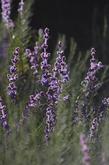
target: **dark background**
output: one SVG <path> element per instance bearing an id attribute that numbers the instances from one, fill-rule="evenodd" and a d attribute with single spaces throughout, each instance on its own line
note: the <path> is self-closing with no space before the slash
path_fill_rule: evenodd
<path id="1" fill-rule="evenodd" d="M 65 34 L 67 39 L 67 43 L 69 41 L 72 36 L 75 40 L 78 46 L 78 50 L 80 50 L 84 51 L 91 48 L 91 47 L 95 47 L 97 49 L 98 55 L 102 61 L 108 64 L 109 62 L 109 53 L 108 49 L 109 45 L 109 32 L 108 28 L 109 20 L 109 1 L 101 0 L 34 0 L 34 5 L 33 3 L 32 10 L 33 16 L 31 17 L 31 21 L 30 26 L 34 29 L 32 30 L 37 30 L 40 28 L 45 28 L 46 26 L 51 29 L 50 30 L 51 38 L 52 38 L 51 43 L 54 44 L 57 38 L 58 34 Z M 18 0 L 13 0 L 13 10 L 17 9 Z M 104 38 L 104 30 L 106 34 Z"/>
<path id="2" fill-rule="evenodd" d="M 63 33 L 69 36 L 73 36 L 79 44 L 81 48 L 86 48 L 90 47 L 92 31 L 93 27 L 93 16 L 96 9 L 97 14 L 96 12 L 97 22 L 98 24 L 102 24 L 102 18 L 103 18 L 106 6 L 108 6 L 109 3 L 105 1 L 96 1 L 86 0 L 88 1 L 80 0 L 64 0 L 66 1 L 58 0 L 53 0 L 55 1 L 49 0 L 35 0 L 34 7 L 33 12 L 34 10 L 34 14 L 32 22 L 32 26 L 39 28 L 44 26 L 48 26 L 52 29 L 51 30 L 55 31 L 59 33 Z M 86 39 L 86 43 L 84 42 Z"/>

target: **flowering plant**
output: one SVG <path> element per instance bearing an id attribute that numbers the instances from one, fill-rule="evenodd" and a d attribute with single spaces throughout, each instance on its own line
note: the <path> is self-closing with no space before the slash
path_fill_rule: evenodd
<path id="1" fill-rule="evenodd" d="M 0 156 L 1 154 L 0 164 L 13 164 L 20 165 L 18 164 L 56 165 L 54 164 L 63 165 L 72 164 L 77 165 L 81 164 L 81 160 L 84 165 L 98 164 L 98 160 L 103 164 L 108 164 L 108 142 L 105 143 L 105 138 L 107 135 L 109 122 L 107 121 L 108 117 L 109 99 L 108 94 L 103 93 L 103 87 L 105 78 L 109 68 L 105 66 L 100 61 L 98 62 L 95 49 L 91 49 L 90 53 L 82 54 L 78 54 L 78 57 L 73 57 L 76 53 L 76 43 L 71 41 L 69 56 L 66 56 L 65 45 L 65 37 L 59 37 L 54 53 L 50 53 L 49 38 L 51 34 L 49 28 L 41 29 L 36 32 L 36 38 L 33 40 L 32 31 L 28 23 L 29 21 L 32 1 L 26 0 L 20 0 L 18 6 L 18 15 L 14 21 L 11 17 L 11 0 L 1 0 L 2 15 L 1 34 L 0 39 L 1 43 L 0 48 L 1 55 L 0 68 L 0 125 L 1 123 L 0 132 Z M 90 57 L 89 66 L 87 66 L 87 62 Z"/>

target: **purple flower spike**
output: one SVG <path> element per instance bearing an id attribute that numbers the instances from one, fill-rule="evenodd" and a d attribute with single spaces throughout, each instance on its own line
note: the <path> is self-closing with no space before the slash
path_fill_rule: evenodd
<path id="1" fill-rule="evenodd" d="M 24 1 L 22 0 L 19 2 L 19 6 L 18 11 L 21 17 L 23 15 L 24 5 Z"/>
<path id="2" fill-rule="evenodd" d="M 18 48 L 16 48 L 13 54 L 12 60 L 11 61 L 12 63 L 10 67 L 9 68 L 9 74 L 7 76 L 9 83 L 8 87 L 7 88 L 7 93 L 12 99 L 13 100 L 15 101 L 16 99 L 17 91 L 16 82 L 18 78 L 17 70 L 17 66 L 16 66 L 19 61 L 19 53 L 20 49 Z"/>
<path id="3" fill-rule="evenodd" d="M 64 51 L 63 53 L 61 42 L 59 42 L 59 47 L 57 52 L 58 56 L 56 60 L 56 62 L 52 70 L 50 64 L 48 64 L 48 58 L 50 55 L 47 51 L 48 45 L 49 31 L 50 30 L 46 28 L 44 31 L 44 42 L 42 45 L 42 49 L 43 51 L 41 55 L 42 60 L 41 65 L 42 75 L 41 80 L 41 84 L 47 87 L 48 87 L 46 94 L 48 103 L 48 107 L 46 109 L 46 114 L 45 121 L 46 119 L 45 134 L 45 139 L 47 143 L 50 138 L 50 136 L 54 129 L 56 121 L 56 106 L 59 100 L 61 92 L 62 92 L 62 84 L 68 81 L 69 79 L 68 73 L 67 66 L 65 62 Z"/>
<path id="4" fill-rule="evenodd" d="M 82 81 L 83 90 L 85 93 L 87 97 L 91 91 L 91 93 L 94 92 L 99 89 L 102 84 L 101 82 L 101 84 L 97 82 L 97 79 L 96 74 L 97 74 L 99 70 L 103 68 L 103 66 L 101 62 L 97 62 L 96 57 L 95 59 L 95 54 L 96 52 L 94 48 L 92 48 L 91 51 L 91 53 L 90 66 L 86 76 L 83 82 Z"/>
<path id="5" fill-rule="evenodd" d="M 60 95 L 62 91 L 62 87 L 64 83 L 66 83 L 69 79 L 69 75 L 67 67 L 65 60 L 64 51 L 63 53 L 61 42 L 59 42 L 59 47 L 57 52 L 58 56 L 56 60 L 56 62 L 52 70 L 52 67 L 48 62 L 50 54 L 47 50 L 48 48 L 49 30 L 50 29 L 46 28 L 45 29 L 42 34 L 41 34 L 43 38 L 43 42 L 41 46 L 37 44 L 36 45 L 33 52 L 29 49 L 26 49 L 25 53 L 27 57 L 31 67 L 36 74 L 38 73 L 39 63 L 40 58 L 39 57 L 38 59 L 38 55 L 41 51 L 40 57 L 41 57 L 41 61 L 40 65 L 41 75 L 38 80 L 40 80 L 37 82 L 40 82 L 44 89 L 44 93 L 40 92 L 37 94 L 35 94 L 31 95 L 27 103 L 23 112 L 23 117 L 26 118 L 27 118 L 31 109 L 37 107 L 40 103 L 40 99 L 42 96 L 46 96 L 47 106 L 45 110 L 45 139 L 47 143 L 50 138 L 51 133 L 53 132 L 55 127 L 56 121 L 56 107 L 60 98 Z M 65 99 L 66 101 L 68 98 L 68 96 L 66 96 Z"/>
<path id="6" fill-rule="evenodd" d="M 46 109 L 46 117 L 45 121 L 46 119 L 45 134 L 45 138 L 47 144 L 48 142 L 48 141 L 50 138 L 51 133 L 55 130 L 54 129 L 56 122 L 56 106 L 58 102 L 61 91 L 61 90 L 58 79 L 55 76 L 54 78 L 52 74 L 49 80 L 48 92 L 47 90 L 46 94 L 48 103 L 48 107 Z"/>
<path id="7" fill-rule="evenodd" d="M 33 71 L 33 75 L 36 76 L 37 76 L 38 72 L 38 65 L 39 67 L 38 60 L 38 54 L 39 48 L 37 44 L 36 45 L 34 48 L 34 49 L 33 53 L 30 49 L 26 49 L 25 54 L 28 59 L 29 62 L 32 70 Z"/>
<path id="8" fill-rule="evenodd" d="M 42 51 L 41 56 L 42 60 L 41 65 L 42 75 L 41 80 L 41 84 L 44 85 L 48 86 L 50 74 L 50 70 L 51 66 L 52 65 L 48 64 L 48 58 L 50 55 L 51 54 L 47 52 L 48 44 L 49 33 L 49 29 L 47 28 L 45 28 L 43 36 L 44 41 L 43 42 L 42 47 L 41 45 Z"/>
<path id="9" fill-rule="evenodd" d="M 91 125 L 90 131 L 90 135 L 89 135 L 91 139 L 94 138 L 99 125 L 98 119 L 99 118 L 95 117 L 92 122 Z"/>
<path id="10" fill-rule="evenodd" d="M 2 126 L 4 129 L 9 130 L 9 126 L 8 124 L 7 117 L 6 107 L 3 103 L 3 101 L 0 95 L 0 122 Z"/>
<path id="11" fill-rule="evenodd" d="M 1 0 L 2 12 L 2 19 L 7 28 L 13 28 L 14 27 L 14 23 L 13 22 L 10 18 L 10 14 L 11 10 L 10 7 L 11 9 L 10 4 L 11 3 L 10 0 Z"/>
<path id="12" fill-rule="evenodd" d="M 58 48 L 57 52 L 58 58 L 57 56 L 56 60 L 53 70 L 54 76 L 59 75 L 61 79 L 62 84 L 63 83 L 66 83 L 69 79 L 69 75 L 68 68 L 66 64 L 65 59 L 64 52 L 62 48 L 62 44 L 60 41 L 58 44 Z"/>
<path id="13" fill-rule="evenodd" d="M 34 95 L 30 95 L 29 99 L 22 114 L 23 116 L 23 118 L 27 119 L 28 116 L 31 109 L 37 107 L 40 103 L 41 95 L 42 97 L 43 93 L 42 91 L 39 93 L 35 93 Z"/>
<path id="14" fill-rule="evenodd" d="M 89 148 L 87 144 L 87 140 L 84 134 L 81 134 L 80 136 L 80 140 L 81 150 L 83 154 L 83 160 L 82 160 L 84 165 L 91 165 L 91 159 L 89 153 Z"/>
<path id="15" fill-rule="evenodd" d="M 46 110 L 46 121 L 45 134 L 45 139 L 47 144 L 48 142 L 48 141 L 52 132 L 53 132 L 55 124 L 56 124 L 56 119 L 55 110 L 53 106 L 54 105 L 49 105 Z"/>

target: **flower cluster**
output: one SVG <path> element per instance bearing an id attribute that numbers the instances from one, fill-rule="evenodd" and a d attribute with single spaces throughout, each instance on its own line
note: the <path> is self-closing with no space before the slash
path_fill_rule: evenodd
<path id="1" fill-rule="evenodd" d="M 62 45 L 60 41 L 58 45 L 58 49 L 57 53 L 58 57 L 57 56 L 56 61 L 52 69 L 50 64 L 48 64 L 48 58 L 50 55 L 51 54 L 47 52 L 48 44 L 49 33 L 49 29 L 47 27 L 44 31 L 44 42 L 42 46 L 43 51 L 41 55 L 42 61 L 41 65 L 42 75 L 41 80 L 41 84 L 47 87 L 48 87 L 46 94 L 48 103 L 48 107 L 46 109 L 46 119 L 45 136 L 46 142 L 47 142 L 49 138 L 51 133 L 53 132 L 55 124 L 56 124 L 56 105 L 58 102 L 60 94 L 62 91 L 62 84 L 67 82 L 69 79 L 67 66 L 65 62 L 65 59 L 64 52 L 62 49 Z"/>
<path id="2" fill-rule="evenodd" d="M 50 54 L 47 50 L 48 48 L 49 30 L 50 29 L 46 28 L 45 29 L 42 34 L 43 40 L 42 44 L 40 45 L 39 46 L 36 42 L 36 46 L 34 47 L 34 51 L 29 50 L 31 49 L 26 49 L 25 54 L 29 62 L 34 75 L 38 75 L 39 74 L 38 72 L 39 66 L 40 64 L 41 74 L 38 79 L 41 85 L 45 88 L 43 92 L 44 96 L 46 96 L 47 102 L 47 106 L 45 112 L 45 124 L 46 122 L 45 131 L 45 139 L 47 143 L 49 138 L 50 138 L 50 134 L 53 132 L 55 124 L 56 124 L 56 106 L 58 102 L 60 95 L 62 91 L 62 85 L 65 83 L 69 80 L 69 75 L 67 67 L 65 60 L 64 51 L 63 51 L 61 42 L 59 42 L 58 47 L 57 56 L 56 61 L 53 67 L 48 63 Z M 23 113 L 24 118 L 28 113 L 32 107 L 36 107 L 40 100 L 41 94 L 39 92 L 37 96 L 32 95 L 29 100 L 27 104 Z M 39 65 L 40 59 L 41 56 L 41 62 Z M 69 97 L 64 98 L 67 100 L 68 98 Z M 38 57 L 39 53 L 41 55 Z M 39 99 L 36 98 L 38 97 Z M 35 103 L 36 100 L 36 105 Z M 34 98 L 35 96 L 35 100 Z"/>
<path id="3" fill-rule="evenodd" d="M 4 129 L 9 130 L 9 126 L 8 124 L 7 117 L 6 107 L 3 103 L 3 101 L 0 95 L 0 122 L 2 126 Z"/>
<path id="4" fill-rule="evenodd" d="M 19 6 L 18 11 L 21 16 L 23 15 L 24 5 L 24 1 L 22 0 L 19 2 Z"/>
<path id="5" fill-rule="evenodd" d="M 48 86 L 49 82 L 49 78 L 51 74 L 50 73 L 50 69 L 51 65 L 49 64 L 48 63 L 48 58 L 50 55 L 51 54 L 47 52 L 48 45 L 47 41 L 48 43 L 49 33 L 49 29 L 47 28 L 45 28 L 43 36 L 44 41 L 41 47 L 42 47 L 43 52 L 41 54 L 42 61 L 41 64 L 42 75 L 41 80 L 41 84 L 47 86 Z"/>
<path id="6" fill-rule="evenodd" d="M 89 153 L 89 148 L 87 144 L 87 140 L 84 134 L 81 134 L 80 136 L 80 140 L 81 150 L 83 154 L 83 164 L 86 165 L 91 165 L 91 159 Z"/>
<path id="7" fill-rule="evenodd" d="M 49 141 L 50 135 L 53 131 L 56 123 L 56 106 L 58 102 L 60 95 L 62 91 L 62 87 L 63 83 L 66 83 L 69 79 L 68 71 L 67 66 L 65 62 L 65 60 L 64 51 L 63 51 L 61 42 L 59 42 L 58 47 L 57 53 L 58 57 L 57 56 L 56 61 L 52 69 L 50 64 L 48 64 L 48 58 L 50 55 L 51 54 L 47 52 L 48 44 L 49 33 L 49 29 L 47 27 L 44 32 L 44 42 L 42 46 L 43 50 L 42 55 L 41 53 L 42 63 L 41 62 L 42 75 L 41 84 L 47 86 L 48 88 L 46 94 L 48 103 L 48 107 L 46 109 L 46 119 L 45 134 L 45 138 L 47 143 Z"/>
<path id="8" fill-rule="evenodd" d="M 56 77 L 50 77 L 50 80 L 48 89 L 47 93 L 48 101 L 49 103 L 56 104 L 58 101 L 59 96 L 61 92 L 61 90 L 60 86 L 59 81 Z"/>
<path id="9" fill-rule="evenodd" d="M 47 143 L 48 141 L 49 137 L 50 139 L 50 134 L 53 132 L 56 121 L 56 111 L 55 113 L 56 109 L 55 106 L 58 100 L 59 95 L 60 93 L 60 89 L 59 82 L 55 74 L 54 75 L 54 71 L 51 69 L 51 65 L 48 62 L 48 58 L 50 55 L 51 54 L 47 52 L 48 44 L 49 33 L 49 29 L 47 28 L 46 27 L 44 31 L 44 35 L 43 37 L 44 41 L 42 45 L 42 50 L 43 50 L 41 54 L 42 61 L 41 64 L 42 75 L 41 78 L 41 84 L 47 87 L 47 91 L 46 94 L 47 98 L 48 106 L 46 109 L 46 114 L 45 114 L 46 119 L 45 134 L 45 139 Z"/>
<path id="10" fill-rule="evenodd" d="M 97 74 L 100 70 L 101 69 L 103 68 L 103 64 L 101 62 L 97 62 L 96 57 L 95 59 L 95 54 L 96 52 L 94 48 L 93 49 L 92 47 L 91 52 L 90 66 L 89 68 L 85 78 L 84 79 L 81 84 L 82 86 L 82 92 L 81 99 L 82 97 L 81 101 L 82 102 L 78 104 L 81 109 L 81 112 L 82 116 L 87 123 L 88 121 L 88 120 L 90 117 L 89 107 L 89 103 L 90 97 L 94 95 L 102 85 L 103 84 L 99 82 L 97 76 Z"/>
<path id="11" fill-rule="evenodd" d="M 16 81 L 18 78 L 17 69 L 16 65 L 19 61 L 19 50 L 21 49 L 17 48 L 16 48 L 13 54 L 13 58 L 11 60 L 12 63 L 9 68 L 9 74 L 7 76 L 9 83 L 8 87 L 7 88 L 7 92 L 10 97 L 15 101 L 17 93 Z"/>
<path id="12" fill-rule="evenodd" d="M 90 91 L 91 92 L 97 91 L 95 90 L 98 89 L 100 86 L 101 85 L 97 83 L 97 79 L 96 74 L 102 67 L 103 69 L 103 66 L 101 62 L 97 62 L 97 60 L 95 58 L 95 54 L 96 52 L 94 48 L 92 48 L 91 51 L 91 53 L 90 66 L 86 76 L 83 82 L 82 81 L 83 89 L 86 95 L 89 95 Z"/>
<path id="13" fill-rule="evenodd" d="M 58 102 L 59 96 L 61 92 L 61 90 L 58 79 L 55 77 L 50 77 L 50 80 L 48 90 L 46 93 L 47 96 L 48 106 L 46 110 L 46 123 L 45 132 L 45 136 L 46 142 L 48 141 L 51 133 L 53 132 L 55 124 L 56 124 L 56 109 L 55 107 Z"/>
<path id="14" fill-rule="evenodd" d="M 97 130 L 99 125 L 97 117 L 95 117 L 92 122 L 91 124 L 90 133 L 89 135 L 91 139 L 95 137 L 95 134 Z"/>
<path id="15" fill-rule="evenodd" d="M 47 144 L 50 137 L 50 134 L 53 132 L 55 124 L 56 124 L 56 116 L 55 111 L 56 111 L 53 105 L 51 103 L 46 109 L 46 121 L 45 132 L 44 130 L 45 134 L 45 139 Z"/>
<path id="16" fill-rule="evenodd" d="M 11 28 L 14 27 L 14 23 L 13 22 L 10 18 L 10 11 L 11 13 L 10 4 L 11 3 L 10 0 L 1 0 L 2 12 L 2 19 L 7 28 Z"/>
<path id="17" fill-rule="evenodd" d="M 26 49 L 25 54 L 28 59 L 29 62 L 31 66 L 32 72 L 33 70 L 33 75 L 37 76 L 38 72 L 38 65 L 39 67 L 38 62 L 38 50 L 39 48 L 37 44 L 34 48 L 34 49 L 33 53 L 30 49 Z"/>
<path id="18" fill-rule="evenodd" d="M 62 90 L 62 84 L 65 83 L 69 79 L 67 66 L 65 62 L 64 51 L 63 53 L 61 42 L 59 42 L 58 51 L 57 51 L 58 56 L 54 66 L 52 70 L 52 66 L 48 63 L 48 59 L 50 55 L 51 54 L 47 52 L 48 46 L 49 33 L 49 29 L 48 28 L 44 28 L 46 29 L 43 32 L 43 42 L 41 46 L 36 45 L 33 52 L 29 49 L 26 49 L 26 56 L 28 59 L 31 66 L 31 70 L 32 68 L 34 72 L 32 73 L 38 74 L 38 66 L 39 68 L 38 61 L 39 63 L 38 57 L 39 59 L 38 55 L 41 51 L 41 56 L 40 54 L 41 60 L 42 60 L 40 65 L 41 71 L 41 75 L 40 80 L 39 80 L 42 86 L 46 87 L 46 89 L 44 92 L 47 98 L 48 105 L 46 109 L 45 117 L 46 117 L 45 136 L 46 141 L 48 141 L 50 134 L 54 129 L 54 128 L 56 121 L 56 105 L 58 102 L 60 94 Z M 29 108 L 28 103 L 24 111 L 28 111 Z"/>
<path id="19" fill-rule="evenodd" d="M 36 93 L 34 94 L 29 96 L 29 99 L 22 114 L 23 116 L 23 118 L 27 119 L 28 116 L 31 109 L 37 107 L 40 103 L 41 96 L 43 96 L 43 92 L 38 92 L 40 93 Z"/>
<path id="20" fill-rule="evenodd" d="M 58 44 L 58 48 L 57 52 L 58 58 L 57 56 L 56 61 L 54 65 L 53 71 L 54 75 L 60 74 L 59 75 L 61 78 L 61 82 L 64 83 L 69 80 L 69 75 L 67 66 L 65 60 L 64 52 L 62 48 L 62 44 L 60 41 Z"/>

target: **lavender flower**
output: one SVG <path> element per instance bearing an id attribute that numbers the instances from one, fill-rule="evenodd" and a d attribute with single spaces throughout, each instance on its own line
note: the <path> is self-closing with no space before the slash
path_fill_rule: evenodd
<path id="1" fill-rule="evenodd" d="M 46 120 L 45 133 L 45 139 L 47 143 L 49 139 L 52 132 L 53 132 L 56 121 L 56 116 L 55 112 L 56 110 L 55 106 L 58 100 L 59 94 L 60 94 L 60 90 L 59 83 L 57 77 L 53 76 L 53 73 L 51 69 L 51 65 L 49 64 L 48 63 L 48 59 L 50 55 L 51 54 L 47 52 L 48 44 L 49 33 L 49 29 L 47 28 L 45 28 L 43 35 L 43 41 L 44 39 L 42 46 L 41 45 L 42 50 L 41 57 L 42 61 L 41 64 L 41 68 L 42 72 L 41 79 L 40 81 L 43 86 L 47 87 L 47 92 L 45 94 L 47 98 L 48 106 L 46 109 L 45 120 Z"/>
<path id="2" fill-rule="evenodd" d="M 99 121 L 101 121 L 101 118 L 105 115 L 106 111 L 109 106 L 109 98 L 104 98 L 101 103 L 100 108 L 99 106 L 98 111 Z"/>
<path id="3" fill-rule="evenodd" d="M 69 99 L 69 95 L 67 95 L 63 97 L 63 101 L 67 101 Z"/>
<path id="4" fill-rule="evenodd" d="M 59 96 L 61 92 L 61 89 L 60 88 L 58 79 L 56 77 L 52 77 L 53 75 L 50 77 L 49 84 L 49 86 L 47 92 L 46 92 L 48 104 L 48 107 L 46 109 L 46 120 L 45 133 L 45 137 L 46 143 L 47 143 L 50 137 L 50 136 L 54 129 L 56 122 L 56 105 L 58 102 Z"/>
<path id="5" fill-rule="evenodd" d="M 97 117 L 95 117 L 92 122 L 91 125 L 90 131 L 90 135 L 89 135 L 91 139 L 94 138 L 97 131 L 99 125 Z"/>
<path id="6" fill-rule="evenodd" d="M 56 104 L 58 101 L 59 96 L 61 92 L 60 83 L 59 85 L 59 80 L 55 77 L 50 77 L 50 80 L 48 89 L 47 94 L 48 98 L 48 102 L 52 103 L 50 102 L 52 102 Z"/>
<path id="7" fill-rule="evenodd" d="M 2 12 L 2 19 L 7 28 L 11 28 L 14 27 L 14 23 L 13 22 L 10 18 L 10 13 L 11 11 L 10 2 L 11 4 L 10 0 L 1 0 Z"/>
<path id="8" fill-rule="evenodd" d="M 0 122 L 2 126 L 4 129 L 9 130 L 9 126 L 8 124 L 7 117 L 6 107 L 3 103 L 3 101 L 0 95 Z"/>
<path id="9" fill-rule="evenodd" d="M 103 68 L 103 64 L 101 62 L 97 62 L 96 57 L 95 59 L 95 54 L 96 52 L 94 48 L 93 49 L 92 47 L 91 52 L 90 66 L 89 68 L 85 78 L 82 82 L 81 85 L 82 83 L 82 89 L 83 93 L 82 94 L 81 109 L 82 117 L 84 118 L 85 122 L 87 122 L 90 116 L 89 107 L 88 108 L 89 104 L 90 97 L 94 95 L 100 87 L 101 87 L 102 83 L 99 83 L 97 76 L 97 74 L 100 70 L 101 69 Z M 81 105 L 79 104 L 78 104 L 79 106 Z"/>
<path id="10" fill-rule="evenodd" d="M 47 144 L 48 142 L 48 141 L 50 138 L 51 133 L 54 131 L 54 127 L 56 123 L 56 118 L 55 109 L 53 105 L 51 104 L 47 107 L 46 112 L 46 121 L 45 134 L 45 139 Z"/>
<path id="11" fill-rule="evenodd" d="M 38 65 L 39 67 L 38 62 L 38 52 L 39 48 L 37 44 L 36 45 L 34 48 L 34 49 L 33 53 L 30 49 L 26 49 L 25 54 L 28 59 L 31 66 L 32 72 L 33 70 L 33 75 L 37 76 L 38 74 Z"/>
<path id="12" fill-rule="evenodd" d="M 88 94 L 96 91 L 96 89 L 100 89 L 99 88 L 102 84 L 102 82 L 100 86 L 100 82 L 98 85 L 97 80 L 96 74 L 102 67 L 103 69 L 103 64 L 101 62 L 97 62 L 97 60 L 95 58 L 95 54 L 96 52 L 94 48 L 92 48 L 91 51 L 91 55 L 90 66 L 86 76 L 83 82 L 82 81 L 83 89 L 83 90 L 86 96 L 90 95 Z"/>
<path id="13" fill-rule="evenodd" d="M 42 74 L 41 79 L 41 84 L 47 87 L 48 88 L 46 94 L 47 98 L 48 106 L 46 109 L 46 118 L 45 135 L 45 139 L 47 143 L 49 139 L 52 132 L 53 132 L 56 122 L 56 106 L 59 100 L 61 92 L 62 92 L 62 84 L 69 80 L 68 72 L 66 63 L 65 62 L 65 58 L 63 54 L 64 52 L 63 53 L 61 42 L 59 42 L 58 52 L 58 56 L 57 58 L 54 66 L 52 70 L 50 64 L 48 64 L 48 58 L 50 55 L 51 54 L 47 52 L 48 44 L 49 33 L 49 29 L 47 27 L 44 31 L 44 41 L 42 45 L 43 52 L 42 52 L 41 56 L 42 60 L 41 65 Z"/>
<path id="14" fill-rule="evenodd" d="M 22 114 L 23 116 L 23 118 L 27 119 L 28 116 L 31 109 L 37 107 L 39 104 L 40 106 L 40 100 L 44 93 L 42 91 L 38 93 L 36 93 L 34 94 L 29 96 L 29 99 Z"/>
<path id="15" fill-rule="evenodd" d="M 23 15 L 24 5 L 24 1 L 22 0 L 19 2 L 19 6 L 18 11 L 21 17 Z"/>
<path id="16" fill-rule="evenodd" d="M 40 103 L 41 96 L 44 95 L 47 99 L 47 105 L 45 113 L 45 139 L 47 143 L 49 139 L 51 134 L 54 130 L 54 129 L 56 122 L 56 106 L 59 100 L 61 92 L 62 92 L 62 84 L 68 81 L 69 79 L 67 66 L 65 60 L 65 58 L 62 52 L 63 52 L 62 47 L 60 41 L 59 44 L 59 50 L 58 55 L 59 55 L 53 69 L 52 68 L 52 67 L 48 62 L 50 54 L 47 51 L 48 46 L 49 30 L 50 29 L 46 28 L 45 29 L 42 36 L 43 38 L 43 42 L 41 46 L 38 46 L 38 44 L 36 44 L 36 48 L 35 46 L 33 53 L 30 49 L 26 49 L 26 51 L 25 53 L 28 59 L 31 66 L 31 68 L 36 75 L 38 74 L 38 66 L 39 68 L 38 61 L 39 63 L 38 55 L 41 51 L 41 56 L 40 54 L 41 60 L 42 60 L 40 65 L 41 71 L 41 77 L 39 77 L 39 82 L 40 80 L 41 85 L 45 87 L 44 93 L 40 92 L 38 94 L 32 95 L 31 95 L 27 104 L 23 112 L 23 117 L 25 118 L 28 116 L 30 109 L 35 107 L 39 105 Z"/>
<path id="17" fill-rule="evenodd" d="M 69 74 L 67 66 L 65 60 L 64 52 L 62 48 L 62 44 L 60 41 L 58 44 L 58 49 L 57 53 L 58 57 L 56 59 L 55 66 L 54 64 L 53 72 L 55 76 L 59 74 L 59 75 L 61 78 L 61 82 L 64 83 L 68 81 L 69 79 Z"/>
<path id="18" fill-rule="evenodd" d="M 60 93 L 61 93 L 63 88 L 63 84 L 65 84 L 69 79 L 69 74 L 67 65 L 65 61 L 66 60 L 64 54 L 64 52 L 62 48 L 62 44 L 59 40 L 57 53 L 58 57 L 57 56 L 56 61 L 52 70 L 53 74 L 53 76 L 58 78 L 59 79 L 58 83 L 60 84 Z M 62 99 L 65 100 L 66 99 L 67 101 L 67 96 Z"/>
<path id="19" fill-rule="evenodd" d="M 56 122 L 56 106 L 58 102 L 61 91 L 60 84 L 59 85 L 59 80 L 55 77 L 53 77 L 53 74 L 50 78 L 49 85 L 48 89 L 46 93 L 47 96 L 48 106 L 46 109 L 46 119 L 45 134 L 45 139 L 47 144 L 48 142 L 48 141 L 50 138 L 51 133 L 55 130 L 54 129 Z"/>
<path id="20" fill-rule="evenodd" d="M 9 68 L 9 74 L 7 76 L 9 83 L 8 87 L 7 88 L 7 94 L 15 101 L 17 93 L 16 80 L 18 79 L 17 68 L 16 66 L 19 61 L 19 50 L 21 49 L 17 48 L 16 48 L 13 54 L 13 57 L 11 61 L 12 63 Z"/>
<path id="21" fill-rule="evenodd" d="M 50 74 L 50 70 L 51 66 L 52 65 L 48 64 L 48 58 L 50 55 L 51 54 L 47 52 L 48 45 L 47 41 L 48 43 L 49 33 L 49 29 L 47 28 L 45 28 L 43 36 L 44 41 L 42 45 L 42 48 L 43 52 L 41 54 L 42 61 L 41 64 L 42 75 L 41 80 L 41 84 L 44 85 L 48 86 Z"/>
<path id="22" fill-rule="evenodd" d="M 89 153 L 89 148 L 87 144 L 87 140 L 84 134 L 81 134 L 80 136 L 80 140 L 81 150 L 83 154 L 83 164 L 86 165 L 91 165 L 91 159 Z"/>

